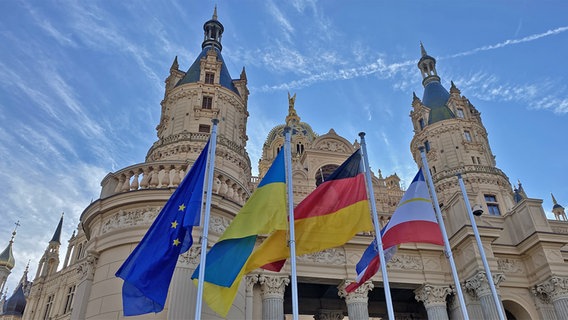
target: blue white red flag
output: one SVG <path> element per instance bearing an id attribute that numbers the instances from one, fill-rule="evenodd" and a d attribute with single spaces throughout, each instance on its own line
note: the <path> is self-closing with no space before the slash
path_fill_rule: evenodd
<path id="1" fill-rule="evenodd" d="M 398 206 L 388 223 L 381 231 L 381 240 L 383 245 L 385 257 L 385 261 L 389 261 L 396 251 L 397 246 L 403 243 L 415 242 L 422 243 L 430 243 L 440 245 L 444 245 L 442 234 L 433 209 L 432 203 L 424 177 L 420 169 L 400 201 Z M 346 292 L 352 292 L 363 283 L 371 278 L 378 270 L 380 265 L 379 252 L 375 239 L 366 250 L 356 267 L 357 275 L 357 281 L 346 287 Z"/>

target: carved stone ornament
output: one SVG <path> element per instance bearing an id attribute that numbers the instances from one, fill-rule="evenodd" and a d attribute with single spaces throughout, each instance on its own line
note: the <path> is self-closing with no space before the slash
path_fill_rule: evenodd
<path id="1" fill-rule="evenodd" d="M 449 286 L 434 286 L 429 284 L 425 284 L 419 288 L 414 291 L 415 295 L 415 299 L 420 302 L 423 302 L 426 308 L 433 306 L 446 306 L 446 297 L 453 292 L 452 288 Z"/>
<path id="2" fill-rule="evenodd" d="M 334 310 L 320 309 L 314 316 L 314 320 L 340 320 L 344 319 L 344 316 L 343 311 L 339 310 Z"/>
<path id="3" fill-rule="evenodd" d="M 211 216 L 210 219 L 209 232 L 214 232 L 219 234 L 223 234 L 223 233 L 230 223 L 231 222 L 229 219 L 219 216 Z"/>
<path id="4" fill-rule="evenodd" d="M 465 281 L 465 287 L 468 293 L 472 296 L 477 298 L 492 294 L 491 293 L 491 289 L 487 279 L 485 271 L 481 271 L 469 279 Z M 498 287 L 499 283 L 505 280 L 505 276 L 499 273 L 497 274 L 493 274 L 493 280 L 496 287 Z"/>
<path id="5" fill-rule="evenodd" d="M 98 260 L 99 254 L 95 251 L 89 250 L 87 253 L 87 257 L 82 261 L 78 265 L 76 270 L 79 275 L 80 280 L 93 280 L 95 271 L 96 264 Z"/>
<path id="6" fill-rule="evenodd" d="M 273 298 L 283 299 L 284 296 L 285 286 L 289 284 L 290 280 L 288 276 L 277 276 L 273 275 L 261 274 L 258 279 L 258 281 L 261 286 L 261 291 L 262 299 L 266 299 Z"/>
<path id="7" fill-rule="evenodd" d="M 545 281 L 541 283 L 536 285 L 533 290 L 533 293 L 543 301 L 546 302 L 551 301 L 555 301 L 561 299 L 568 299 L 568 277 L 553 276 Z"/>
<path id="8" fill-rule="evenodd" d="M 102 222 L 101 234 L 104 234 L 116 229 L 128 228 L 139 225 L 151 225 L 155 218 L 158 214 L 162 207 L 152 207 L 148 206 L 144 208 L 140 208 L 125 210 L 120 210 L 116 213 L 110 216 Z"/>
<path id="9" fill-rule="evenodd" d="M 505 258 L 507 259 L 497 259 L 497 262 L 499 271 L 501 271 L 505 273 L 524 273 L 523 270 L 523 266 L 521 261 L 519 260 Z"/>
<path id="10" fill-rule="evenodd" d="M 336 248 L 326 249 L 326 250 L 310 254 L 303 255 L 297 257 L 297 262 L 312 263 L 332 265 L 342 265 L 346 263 L 346 257 L 344 251 Z"/>
<path id="11" fill-rule="evenodd" d="M 338 296 L 345 299 L 346 304 L 361 303 L 367 304 L 368 300 L 368 292 L 374 288 L 373 282 L 369 280 L 364 283 L 360 286 L 354 291 L 349 294 L 345 289 L 348 285 L 352 283 L 352 281 L 345 281 L 338 286 Z"/>
<path id="12" fill-rule="evenodd" d="M 192 268 L 196 269 L 200 262 L 201 245 L 199 244 L 194 244 L 189 250 L 182 254 L 178 256 L 178 264 L 191 268 Z"/>
<path id="13" fill-rule="evenodd" d="M 250 274 L 245 276 L 245 280 L 246 288 L 247 292 L 252 292 L 254 285 L 258 283 L 259 281 L 259 274 Z"/>
<path id="14" fill-rule="evenodd" d="M 387 268 L 397 269 L 418 270 L 422 270 L 424 269 L 421 258 L 419 256 L 405 255 L 394 255 L 391 259 L 387 264 Z"/>

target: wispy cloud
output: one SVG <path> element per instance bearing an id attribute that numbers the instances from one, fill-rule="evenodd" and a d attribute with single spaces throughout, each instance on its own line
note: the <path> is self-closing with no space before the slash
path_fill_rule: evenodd
<path id="1" fill-rule="evenodd" d="M 558 97 L 565 90 L 547 90 L 554 84 L 541 82 L 537 84 L 503 84 L 493 75 L 477 73 L 470 77 L 461 79 L 457 81 L 462 88 L 469 87 L 473 89 L 468 91 L 471 95 L 484 100 L 517 101 L 524 101 L 530 108 L 551 110 L 558 114 L 568 113 L 568 98 Z M 288 82 L 271 85 L 267 84 L 254 89 L 265 92 L 305 88 L 321 82 L 345 80 L 372 75 L 387 79 L 397 79 L 393 84 L 393 88 L 403 90 L 408 88 L 414 75 L 410 75 L 409 68 L 414 66 L 417 60 L 408 60 L 400 62 L 389 63 L 382 56 L 373 61 L 365 63 L 361 66 L 331 70 L 317 73 L 313 73 L 308 76 Z M 442 57 L 439 59 L 451 59 L 475 54 L 484 51 L 500 49 L 507 46 L 534 41 L 559 34 L 568 31 L 568 27 L 560 27 L 541 33 L 531 35 L 518 39 L 513 39 Z M 333 63 L 335 59 L 328 59 L 328 65 L 332 68 L 338 65 Z"/>
<path id="2" fill-rule="evenodd" d="M 286 17 L 282 11 L 278 8 L 275 2 L 271 0 L 266 2 L 268 12 L 278 23 L 286 40 L 291 43 L 293 33 L 295 30 L 290 21 Z"/>
<path id="3" fill-rule="evenodd" d="M 544 80 L 538 82 L 522 83 L 510 83 L 504 82 L 494 75 L 486 72 L 477 72 L 469 76 L 461 76 L 454 81 L 459 83 L 461 89 L 467 89 L 468 95 L 477 99 L 484 101 L 519 101 L 533 109 L 544 110 L 549 110 L 557 114 L 564 114 L 568 113 L 568 97 L 558 96 L 566 93 L 566 87 L 558 87 L 558 81 Z"/>
<path id="4" fill-rule="evenodd" d="M 493 50 L 501 48 L 512 45 L 534 41 L 542 38 L 559 34 L 563 32 L 568 31 L 568 25 L 563 27 L 559 27 L 542 33 L 530 35 L 519 39 L 514 39 L 506 40 L 497 44 L 487 45 L 463 52 L 443 57 L 439 59 L 450 58 L 454 58 L 471 55 L 484 51 Z"/>

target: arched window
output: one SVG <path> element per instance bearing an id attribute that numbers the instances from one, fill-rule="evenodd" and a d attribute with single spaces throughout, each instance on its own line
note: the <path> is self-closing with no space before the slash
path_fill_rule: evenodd
<path id="1" fill-rule="evenodd" d="M 319 186 L 322 182 L 326 181 L 327 177 L 329 177 L 338 167 L 338 165 L 333 165 L 329 164 L 331 165 L 325 165 L 319 168 L 318 173 L 317 171 L 315 179 L 316 181 L 316 186 Z"/>

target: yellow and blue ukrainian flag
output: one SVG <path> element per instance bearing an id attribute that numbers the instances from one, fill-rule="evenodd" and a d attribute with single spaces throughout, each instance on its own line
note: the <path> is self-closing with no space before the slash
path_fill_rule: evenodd
<path id="1" fill-rule="evenodd" d="M 246 264 L 253 251 L 257 236 L 261 234 L 268 234 L 276 230 L 287 230 L 286 185 L 283 149 L 278 154 L 270 168 L 254 192 L 213 247 L 207 252 L 204 285 L 204 299 L 212 310 L 223 316 L 227 314 L 232 304 L 243 275 L 247 272 Z M 195 271 L 192 278 L 196 279 L 199 274 L 200 265 Z"/>
<path id="2" fill-rule="evenodd" d="M 189 250 L 193 242 L 192 235 L 192 227 L 199 225 L 202 204 L 204 180 L 209 146 L 209 141 L 181 183 L 166 203 L 141 241 L 115 274 L 124 280 L 122 291 L 124 316 L 138 315 L 153 312 L 159 312 L 163 310 L 168 290 L 177 260 L 179 255 Z"/>

